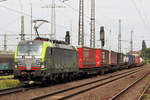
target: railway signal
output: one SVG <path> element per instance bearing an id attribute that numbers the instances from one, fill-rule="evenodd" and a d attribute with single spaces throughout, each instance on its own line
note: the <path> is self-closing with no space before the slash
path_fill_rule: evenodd
<path id="1" fill-rule="evenodd" d="M 66 43 L 70 44 L 70 32 L 68 31 L 66 31 L 65 42 L 68 42 Z"/>
<path id="2" fill-rule="evenodd" d="M 100 38 L 101 44 L 101 48 L 103 48 L 105 44 L 105 35 L 104 30 L 104 26 L 100 27 Z"/>

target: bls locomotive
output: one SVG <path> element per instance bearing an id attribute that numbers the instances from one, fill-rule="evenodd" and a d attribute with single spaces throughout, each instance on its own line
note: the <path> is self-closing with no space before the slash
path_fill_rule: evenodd
<path id="1" fill-rule="evenodd" d="M 71 75 L 76 72 L 78 71 L 78 52 L 76 47 L 68 45 L 61 43 L 56 42 L 58 41 L 49 42 L 51 41 L 31 40 L 33 41 L 21 41 L 18 45 L 16 49 L 15 56 L 15 71 L 14 73 L 16 78 L 18 78 L 23 81 L 34 80 L 34 81 L 38 81 L 52 79 L 56 79 L 60 77 L 69 76 L 71 73 Z M 52 43 L 55 42 L 57 43 Z"/>

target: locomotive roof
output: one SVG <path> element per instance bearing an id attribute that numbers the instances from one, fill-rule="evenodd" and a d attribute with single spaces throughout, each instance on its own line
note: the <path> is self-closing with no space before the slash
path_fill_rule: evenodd
<path id="1" fill-rule="evenodd" d="M 36 44 L 42 44 L 43 42 L 44 41 L 34 40 L 22 40 L 24 41 L 20 41 L 19 43 L 20 44 L 18 45 L 31 43 Z"/>
<path id="2" fill-rule="evenodd" d="M 67 49 L 73 50 L 77 50 L 76 47 L 70 45 L 60 44 L 54 44 L 54 47 L 58 48 Z"/>
<path id="3" fill-rule="evenodd" d="M 68 49 L 73 50 L 77 50 L 76 47 L 70 45 L 58 43 L 56 42 L 47 41 L 35 40 L 23 40 L 25 41 L 21 41 L 20 40 L 19 45 L 24 44 L 30 44 L 31 41 L 33 45 L 34 44 L 42 44 L 44 42 L 49 42 L 53 44 L 53 47 L 57 48 Z"/>

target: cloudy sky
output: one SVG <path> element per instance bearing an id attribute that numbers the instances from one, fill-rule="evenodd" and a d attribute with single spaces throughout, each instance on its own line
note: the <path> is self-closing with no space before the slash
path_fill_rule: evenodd
<path id="1" fill-rule="evenodd" d="M 100 47 L 99 34 L 99 30 L 100 26 L 104 26 L 105 28 L 105 36 L 106 43 L 105 48 L 107 49 L 111 49 L 115 51 L 117 51 L 118 45 L 117 41 L 118 37 L 118 20 L 121 19 L 122 21 L 122 46 L 123 52 L 126 52 L 130 50 L 130 41 L 131 35 L 130 37 L 131 30 L 133 30 L 134 50 L 138 50 L 141 49 L 141 45 L 142 40 L 146 40 L 146 43 L 148 47 L 150 47 L 150 43 L 149 39 L 150 35 L 150 15 L 149 11 L 150 9 L 150 5 L 149 7 L 150 1 L 148 0 L 95 0 L 96 2 L 96 47 Z M 12 49 L 14 50 L 16 44 L 20 41 L 20 37 L 16 35 L 20 34 L 20 28 L 21 30 L 20 22 L 21 24 L 20 16 L 23 15 L 25 16 L 25 34 L 30 34 L 30 6 L 32 2 L 33 10 L 33 19 L 44 19 L 50 21 L 51 15 L 51 9 L 49 8 L 43 8 L 43 6 L 51 4 L 51 0 L 8 0 L 6 1 L 0 2 L 0 23 L 1 21 L 0 28 L 0 50 L 4 49 L 3 48 L 3 41 L 4 39 L 2 35 L 3 33 L 9 34 L 8 38 L 7 36 L 8 49 Z M 62 8 L 56 8 L 56 35 L 57 39 L 62 40 L 63 40 L 65 35 L 65 31 L 70 30 L 72 25 L 72 43 L 73 45 L 77 45 L 78 30 L 78 14 L 79 0 L 69 0 L 64 3 L 60 1 L 63 1 L 61 0 L 55 0 L 57 6 L 66 6 Z M 84 25 L 85 31 L 85 45 L 89 47 L 90 29 L 90 8 L 91 0 L 85 0 L 85 27 Z M 51 29 L 50 28 L 50 24 L 44 24 L 40 27 L 39 31 L 40 33 L 49 34 L 50 34 Z M 30 39 L 30 37 L 26 35 L 26 39 Z M 17 34 L 13 36 L 11 36 L 9 35 L 11 34 Z M 34 35 L 34 30 L 33 33 Z"/>

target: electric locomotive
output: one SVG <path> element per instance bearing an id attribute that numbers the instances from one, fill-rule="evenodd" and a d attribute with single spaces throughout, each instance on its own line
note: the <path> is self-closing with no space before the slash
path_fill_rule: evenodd
<path id="1" fill-rule="evenodd" d="M 14 70 L 15 77 L 23 81 L 33 80 L 34 81 L 48 80 L 60 78 L 60 77 L 63 78 L 64 76 L 68 76 L 73 73 L 78 71 L 78 54 L 77 49 L 73 46 L 68 45 L 64 44 L 53 43 L 49 41 L 43 41 L 36 39 L 38 40 L 26 41 L 21 41 L 18 45 L 16 49 L 15 56 L 15 72 Z"/>
<path id="2" fill-rule="evenodd" d="M 68 33 L 68 31 L 66 35 L 66 42 L 62 41 L 54 40 L 46 38 L 43 38 L 39 37 L 38 30 L 38 28 L 44 23 L 42 22 L 47 22 L 48 24 L 48 21 L 44 20 L 34 20 L 33 22 L 35 23 L 34 27 L 37 37 L 35 40 L 26 40 L 20 41 L 17 47 L 16 46 L 15 59 L 15 66 L 14 77 L 18 79 L 25 82 L 29 82 L 33 83 L 31 81 L 41 82 L 49 80 L 53 80 L 62 79 L 68 77 L 70 77 L 75 74 L 78 70 L 78 55 L 77 48 L 73 46 L 69 45 L 68 46 L 70 37 Z M 41 25 L 40 23 L 37 27 L 37 22 L 41 22 Z"/>

